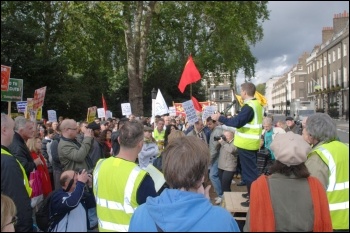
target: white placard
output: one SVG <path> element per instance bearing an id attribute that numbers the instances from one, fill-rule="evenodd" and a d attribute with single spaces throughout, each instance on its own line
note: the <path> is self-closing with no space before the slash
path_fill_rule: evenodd
<path id="1" fill-rule="evenodd" d="M 105 117 L 105 113 L 104 108 L 98 108 L 97 111 L 98 118 L 104 118 Z"/>
<path id="2" fill-rule="evenodd" d="M 176 116 L 176 111 L 175 107 L 169 107 L 169 115 L 172 116 Z"/>
<path id="3" fill-rule="evenodd" d="M 16 102 L 18 113 L 22 112 L 23 114 L 25 111 L 25 109 L 27 105 L 27 101 L 18 101 Z"/>
<path id="4" fill-rule="evenodd" d="M 158 91 L 155 102 L 155 109 L 154 114 L 157 115 L 163 115 L 169 113 L 168 107 L 159 89 L 158 90 Z"/>
<path id="5" fill-rule="evenodd" d="M 122 115 L 128 116 L 132 114 L 131 110 L 131 106 L 130 103 L 122 103 L 121 105 L 122 111 Z"/>
<path id="6" fill-rule="evenodd" d="M 49 110 L 47 111 L 48 113 L 48 121 L 53 122 L 57 122 L 57 115 L 55 110 Z"/>
<path id="7" fill-rule="evenodd" d="M 113 115 L 111 111 L 107 110 L 106 113 L 106 119 L 114 117 L 113 116 Z"/>
<path id="8" fill-rule="evenodd" d="M 206 119 L 213 114 L 214 114 L 217 108 L 216 106 L 206 106 L 203 111 L 202 116 L 203 123 L 204 122 L 206 122 Z"/>
<path id="9" fill-rule="evenodd" d="M 198 118 L 196 114 L 196 111 L 193 104 L 192 100 L 188 100 L 190 101 L 183 102 L 182 105 L 186 114 L 187 118 L 187 120 L 190 124 L 194 125 L 198 120 Z"/>

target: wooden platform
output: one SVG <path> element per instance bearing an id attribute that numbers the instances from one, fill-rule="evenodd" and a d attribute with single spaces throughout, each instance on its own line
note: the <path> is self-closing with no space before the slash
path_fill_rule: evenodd
<path id="1" fill-rule="evenodd" d="M 245 192 L 224 192 L 224 200 L 222 204 L 222 206 L 228 210 L 230 212 L 231 212 L 236 220 L 246 220 L 246 214 L 249 208 L 250 207 L 245 207 L 241 206 L 240 202 L 245 202 L 247 199 L 243 197 L 242 196 L 243 193 L 247 193 Z"/>

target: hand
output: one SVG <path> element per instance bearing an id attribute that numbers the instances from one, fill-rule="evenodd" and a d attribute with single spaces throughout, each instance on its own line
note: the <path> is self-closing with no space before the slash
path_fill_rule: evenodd
<path id="1" fill-rule="evenodd" d="M 93 130 L 91 129 L 86 129 L 84 133 L 84 137 L 93 137 Z"/>
<path id="2" fill-rule="evenodd" d="M 212 114 L 211 117 L 213 120 L 218 121 L 219 118 L 221 114 L 219 113 L 215 113 L 217 114 Z"/>
<path id="3" fill-rule="evenodd" d="M 38 166 L 43 164 L 40 158 L 38 158 L 34 160 L 35 165 Z"/>
<path id="4" fill-rule="evenodd" d="M 77 175 L 77 180 L 83 182 L 83 183 L 87 183 L 89 176 L 88 178 L 88 174 L 86 170 L 84 169 L 79 173 Z"/>

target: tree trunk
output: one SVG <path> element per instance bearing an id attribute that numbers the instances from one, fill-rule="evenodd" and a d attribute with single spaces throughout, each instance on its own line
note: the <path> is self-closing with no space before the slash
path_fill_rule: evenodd
<path id="1" fill-rule="evenodd" d="M 147 55 L 147 42 L 152 14 L 156 5 L 156 1 L 145 2 L 145 1 L 134 2 L 135 6 L 134 6 L 128 2 L 124 5 L 125 21 L 125 37 L 127 52 L 128 71 L 129 89 L 129 100 L 131 107 L 132 113 L 137 116 L 143 116 L 144 111 L 143 106 L 143 75 L 145 71 L 145 67 Z"/>

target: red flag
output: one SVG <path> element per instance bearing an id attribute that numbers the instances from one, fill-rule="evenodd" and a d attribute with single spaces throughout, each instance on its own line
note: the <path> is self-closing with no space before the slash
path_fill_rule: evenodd
<path id="1" fill-rule="evenodd" d="M 201 76 L 193 61 L 192 56 L 190 55 L 186 64 L 179 83 L 178 86 L 179 89 L 181 93 L 183 93 L 187 85 L 195 82 L 201 79 Z"/>
<path id="2" fill-rule="evenodd" d="M 107 105 L 103 95 L 102 93 L 102 102 L 105 113 L 105 117 L 106 117 Z"/>
<path id="3" fill-rule="evenodd" d="M 202 106 L 201 105 L 196 98 L 192 96 L 191 99 L 193 103 L 194 107 L 197 111 L 202 112 Z"/>

